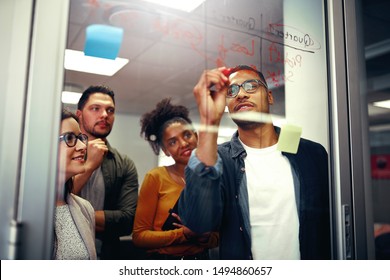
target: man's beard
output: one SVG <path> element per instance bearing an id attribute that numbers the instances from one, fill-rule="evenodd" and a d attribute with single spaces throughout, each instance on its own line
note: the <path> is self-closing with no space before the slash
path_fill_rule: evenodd
<path id="1" fill-rule="evenodd" d="M 86 132 L 92 136 L 96 138 L 105 138 L 110 134 L 112 127 L 111 129 L 111 125 L 110 128 L 107 132 L 101 133 L 100 133 L 95 130 L 95 126 L 91 128 L 89 128 L 89 127 L 85 125 L 85 122 L 84 125 L 83 125 Z"/>
<path id="2" fill-rule="evenodd" d="M 110 134 L 111 130 L 107 131 L 109 132 L 103 133 L 99 133 L 95 131 L 90 132 L 91 135 L 96 138 L 105 138 Z"/>
<path id="3" fill-rule="evenodd" d="M 262 125 L 263 123 L 251 121 L 242 120 L 233 118 L 232 120 L 236 123 L 237 126 L 244 130 L 248 130 L 253 129 Z"/>

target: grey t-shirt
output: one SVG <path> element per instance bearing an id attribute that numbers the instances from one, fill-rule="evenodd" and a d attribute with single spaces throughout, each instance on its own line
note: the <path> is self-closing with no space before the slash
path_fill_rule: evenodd
<path id="1" fill-rule="evenodd" d="M 104 178 L 101 169 L 100 165 L 92 174 L 80 193 L 81 197 L 89 201 L 93 207 L 95 211 L 100 210 L 104 210 L 105 189 Z M 99 260 L 100 257 L 102 242 L 99 238 L 96 238 L 95 241 L 96 251 Z"/>
<path id="2" fill-rule="evenodd" d="M 86 184 L 82 189 L 80 195 L 83 198 L 89 201 L 95 210 L 95 211 L 99 210 L 103 210 L 104 205 L 105 193 L 105 188 L 103 175 L 101 169 L 101 167 L 98 167 L 92 174 L 90 178 Z"/>

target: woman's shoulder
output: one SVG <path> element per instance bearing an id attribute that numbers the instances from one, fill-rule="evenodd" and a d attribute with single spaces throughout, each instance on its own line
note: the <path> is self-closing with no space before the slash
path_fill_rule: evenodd
<path id="1" fill-rule="evenodd" d="M 149 191 L 153 189 L 158 192 L 174 184 L 174 182 L 170 175 L 165 166 L 161 166 L 152 169 L 147 172 L 143 181 L 141 188 L 148 189 Z"/>
<path id="2" fill-rule="evenodd" d="M 86 203 L 88 204 L 89 203 L 90 205 L 89 201 L 73 193 L 70 193 L 69 195 L 69 199 L 70 198 L 79 203 L 85 204 Z"/>
<path id="3" fill-rule="evenodd" d="M 146 173 L 146 176 L 150 176 L 154 178 L 158 178 L 167 176 L 169 175 L 167 170 L 165 166 L 158 166 L 160 167 L 156 167 L 150 170 Z"/>
<path id="4" fill-rule="evenodd" d="M 84 209 L 88 211 L 89 212 L 94 212 L 94 208 L 93 207 L 89 201 L 79 196 L 72 193 L 70 193 L 69 196 L 68 201 L 69 199 L 69 204 L 74 206 L 75 204 L 79 206 L 79 207 Z"/>

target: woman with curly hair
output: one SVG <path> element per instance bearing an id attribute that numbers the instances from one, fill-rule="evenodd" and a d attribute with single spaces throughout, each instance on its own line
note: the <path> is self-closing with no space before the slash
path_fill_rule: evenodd
<path id="1" fill-rule="evenodd" d="M 181 192 L 185 186 L 184 171 L 192 152 L 197 146 L 198 137 L 192 125 L 187 107 L 171 104 L 171 100 L 167 97 L 157 104 L 155 109 L 143 115 L 140 122 L 141 126 L 141 135 L 148 141 L 157 156 L 162 150 L 165 155 L 173 158 L 174 165 L 156 167 L 146 174 L 140 190 L 134 224 L 133 233 L 133 241 L 136 246 L 146 249 L 147 259 L 208 259 L 208 248 L 216 247 L 218 242 L 218 234 L 210 233 L 202 235 L 197 235 L 181 223 L 179 213 L 174 209 Z"/>

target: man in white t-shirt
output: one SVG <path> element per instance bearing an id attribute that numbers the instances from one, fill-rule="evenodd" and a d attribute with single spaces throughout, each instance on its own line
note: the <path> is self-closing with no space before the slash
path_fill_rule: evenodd
<path id="1" fill-rule="evenodd" d="M 237 131 L 230 141 L 217 146 L 217 130 L 226 105 L 231 114 L 240 115 L 241 113 L 268 114 L 273 103 L 273 97 L 261 72 L 248 66 L 242 65 L 230 69 L 224 67 L 204 71 L 194 89 L 194 93 L 200 114 L 199 146 L 192 154 L 186 170 L 186 186 L 179 201 L 179 214 L 184 224 L 197 233 L 219 230 L 220 234 L 219 257 L 223 259 L 331 259 L 329 196 L 327 152 L 320 144 L 301 138 L 296 155 L 276 150 L 280 130 L 270 122 L 255 121 L 241 118 L 233 119 L 237 126 Z"/>

